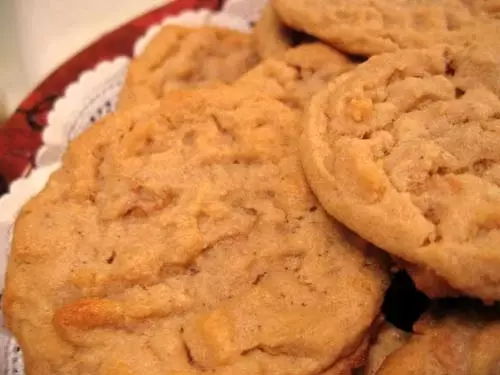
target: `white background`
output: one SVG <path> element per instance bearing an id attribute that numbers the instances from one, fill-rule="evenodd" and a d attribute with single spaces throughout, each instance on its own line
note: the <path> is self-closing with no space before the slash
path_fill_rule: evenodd
<path id="1" fill-rule="evenodd" d="M 30 90 L 55 68 L 102 34 L 149 10 L 165 4 L 169 0 L 12 0 L 0 0 L 0 120 L 13 110 Z"/>

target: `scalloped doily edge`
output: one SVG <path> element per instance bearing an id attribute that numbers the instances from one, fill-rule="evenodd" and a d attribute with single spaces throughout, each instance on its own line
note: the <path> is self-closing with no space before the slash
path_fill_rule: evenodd
<path id="1" fill-rule="evenodd" d="M 52 151 L 48 149 L 54 147 L 58 149 L 58 157 L 60 157 L 69 140 L 68 118 L 74 117 L 80 110 L 85 98 L 93 91 L 111 77 L 121 73 L 125 74 L 130 60 L 128 57 L 121 56 L 111 61 L 105 61 L 101 62 L 92 69 L 82 72 L 77 80 L 69 85 L 65 90 L 63 96 L 56 101 L 53 108 L 48 115 L 48 124 L 44 130 L 42 136 L 42 140 L 43 144 L 38 151 L 35 159 L 37 167 L 44 166 L 56 161 L 54 156 L 47 161 L 46 155 Z"/>

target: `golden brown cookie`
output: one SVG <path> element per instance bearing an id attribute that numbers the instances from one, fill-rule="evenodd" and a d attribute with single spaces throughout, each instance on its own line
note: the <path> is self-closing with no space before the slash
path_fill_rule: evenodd
<path id="1" fill-rule="evenodd" d="M 453 288 L 486 300 L 500 300 L 500 232 L 499 228 L 500 196 L 500 99 L 487 82 L 481 82 L 481 74 L 471 80 L 455 79 L 462 67 L 460 58 L 440 49 L 436 50 L 410 50 L 377 56 L 340 77 L 314 98 L 309 108 L 302 145 L 302 159 L 309 182 L 327 211 L 363 237 L 403 260 L 429 268 Z"/>
<path id="2" fill-rule="evenodd" d="M 320 42 L 315 42 L 298 46 L 290 49 L 280 57 L 273 58 L 266 60 L 250 71 L 237 81 L 235 85 L 244 86 L 266 94 L 281 101 L 289 107 L 302 110 L 306 108 L 314 94 L 326 87 L 328 83 L 339 75 L 353 68 L 354 64 L 348 57 L 336 50 Z"/>
<path id="3" fill-rule="evenodd" d="M 254 39 L 255 37 L 257 51 L 261 58 L 266 59 L 275 56 L 279 56 L 286 52 L 289 48 L 293 46 L 293 42 L 291 32 L 281 21 L 270 4 L 268 4 L 264 9 L 260 18 L 256 24 L 253 31 Z"/>
<path id="4" fill-rule="evenodd" d="M 388 281 L 382 261 L 365 242 L 335 222 L 324 212 L 307 186 L 298 155 L 298 123 L 296 113 L 280 102 L 243 89 L 221 87 L 169 93 L 161 102 L 111 115 L 75 140 L 65 156 L 62 168 L 51 178 L 47 187 L 24 208 L 16 224 L 5 295 L 4 307 L 8 325 L 22 345 L 29 375 L 82 374 L 256 374 L 311 374 L 358 365 L 379 310 Z"/>
<path id="5" fill-rule="evenodd" d="M 169 25 L 163 28 L 146 47 L 144 51 L 130 63 L 125 83 L 117 105 L 119 109 L 125 109 L 160 98 L 172 90 L 200 86 L 207 86 L 233 82 L 259 62 L 253 39 L 251 35 L 232 30 L 213 27 L 192 28 Z"/>
<path id="6" fill-rule="evenodd" d="M 475 22 L 476 17 L 473 11 L 460 0 L 425 0 L 421 1 L 405 0 L 359 0 L 355 1 L 347 0 L 272 0 L 273 5 L 280 18 L 290 27 L 310 34 L 345 52 L 369 56 L 380 53 L 393 51 L 403 48 L 427 48 L 446 41 L 449 35 Z"/>
<path id="7" fill-rule="evenodd" d="M 403 346 L 396 350 L 385 359 L 377 375 L 408 375 L 412 374 L 427 375 L 488 375 L 497 374 L 500 364 L 500 350 L 498 344 L 500 337 L 500 322 L 498 313 L 494 317 L 470 314 L 453 313 L 443 316 L 426 316 L 415 325 L 415 332 Z"/>

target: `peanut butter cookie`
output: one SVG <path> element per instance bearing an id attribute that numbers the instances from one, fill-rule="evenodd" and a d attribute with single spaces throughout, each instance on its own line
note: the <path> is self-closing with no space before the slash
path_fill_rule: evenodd
<path id="1" fill-rule="evenodd" d="M 160 98 L 172 90 L 200 86 L 206 86 L 233 82 L 259 62 L 253 39 L 251 35 L 232 30 L 213 27 L 190 28 L 179 26 L 168 25 L 163 28 L 146 47 L 144 51 L 130 63 L 125 83 L 118 101 L 118 109 L 128 108 Z"/>
<path id="2" fill-rule="evenodd" d="M 460 0 L 424 0 L 420 1 L 406 0 L 298 0 L 272 0 L 273 5 L 280 18 L 290 27 L 310 34 L 337 48 L 342 51 L 366 56 L 393 51 L 404 48 L 427 48 L 446 41 L 449 36 L 462 28 L 475 23 L 477 18 L 476 13 Z"/>
<path id="3" fill-rule="evenodd" d="M 309 109 L 302 144 L 302 160 L 310 184 L 327 211 L 363 237 L 397 257 L 430 270 L 437 276 L 444 279 L 451 289 L 487 300 L 500 300 L 500 228 L 500 99 L 495 84 L 487 81 L 487 64 L 475 70 L 464 62 L 473 64 L 474 59 L 467 59 L 468 52 L 458 55 L 443 49 L 431 50 L 410 50 L 376 56 L 335 80 L 314 98 Z"/>
<path id="4" fill-rule="evenodd" d="M 388 282 L 383 262 L 370 246 L 326 215 L 306 184 L 298 154 L 298 120 L 296 113 L 277 101 L 250 91 L 223 87 L 169 93 L 160 102 L 111 115 L 75 140 L 70 146 L 61 169 L 53 175 L 47 187 L 25 207 L 16 224 L 4 303 L 8 326 L 14 332 L 24 352 L 28 375 L 116 374 L 284 374 L 341 374 L 361 364 Z"/>

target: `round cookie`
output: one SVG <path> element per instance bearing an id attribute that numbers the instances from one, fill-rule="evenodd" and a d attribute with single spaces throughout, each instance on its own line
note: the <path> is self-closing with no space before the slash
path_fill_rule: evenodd
<path id="1" fill-rule="evenodd" d="M 345 52 L 367 56 L 392 51 L 403 48 L 427 48 L 446 41 L 449 36 L 458 30 L 475 22 L 476 18 L 473 11 L 460 0 L 425 0 L 421 1 L 405 0 L 359 0 L 355 1 L 345 0 L 272 0 L 273 5 L 280 18 L 290 27 L 310 34 Z"/>
<path id="2" fill-rule="evenodd" d="M 232 30 L 213 27 L 190 28 L 180 26 L 168 25 L 163 28 L 146 47 L 140 55 L 131 61 L 124 86 L 120 94 L 117 106 L 121 109 L 128 108 L 160 98 L 172 90 L 200 86 L 208 86 L 216 84 L 233 82 L 259 62 L 259 58 L 251 35 Z"/>
<path id="3" fill-rule="evenodd" d="M 455 79 L 454 74 L 461 69 L 460 60 L 448 51 L 439 50 L 407 50 L 373 57 L 352 71 L 341 76 L 313 99 L 308 111 L 301 149 L 302 161 L 311 186 L 328 212 L 366 239 L 395 256 L 429 269 L 455 289 L 486 300 L 500 300 L 500 250 L 499 214 L 500 210 L 500 100 L 488 82 L 481 83 L 479 76 L 472 80 Z"/>
<path id="4" fill-rule="evenodd" d="M 500 350 L 498 346 L 498 340 L 500 336 L 500 322 L 498 314 L 486 315 L 481 314 L 452 312 L 448 315 L 442 316 L 426 316 L 417 323 L 414 328 L 415 332 L 404 345 L 389 355 L 384 361 L 377 375 L 408 375 L 412 374 L 427 375 L 485 375 L 496 374 L 500 365 Z"/>
<path id="5" fill-rule="evenodd" d="M 298 46 L 290 49 L 281 56 L 265 60 L 238 80 L 235 84 L 249 88 L 265 94 L 279 100 L 291 108 L 303 110 L 307 107 L 313 95 L 327 86 L 328 82 L 355 66 L 353 62 L 346 56 L 338 51 L 320 42 L 315 42 Z"/>
<path id="6" fill-rule="evenodd" d="M 21 344 L 29 375 L 86 374 L 241 374 L 339 374 L 360 365 L 389 280 L 384 265 L 372 247 L 328 217 L 307 186 L 298 155 L 298 116 L 280 102 L 247 90 L 223 87 L 172 92 L 159 102 L 110 115 L 71 143 L 60 170 L 52 176 L 46 188 L 25 206 L 16 223 L 4 302 L 7 324 Z"/>
<path id="7" fill-rule="evenodd" d="M 286 27 L 281 21 L 270 4 L 265 6 L 265 7 L 260 18 L 254 27 L 253 34 L 255 39 L 257 51 L 261 58 L 265 59 L 275 56 L 279 56 L 287 51 L 294 44 L 292 39 L 291 30 Z"/>

